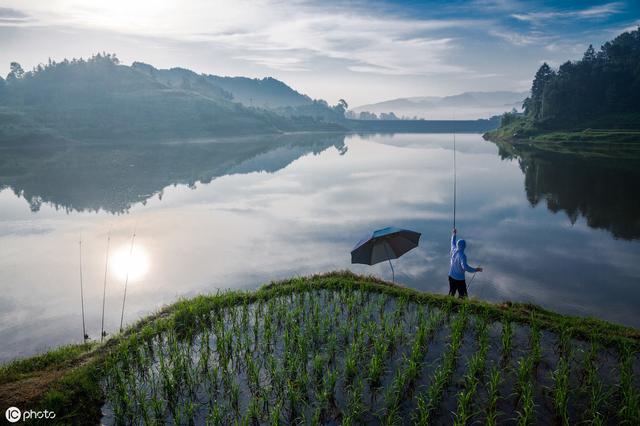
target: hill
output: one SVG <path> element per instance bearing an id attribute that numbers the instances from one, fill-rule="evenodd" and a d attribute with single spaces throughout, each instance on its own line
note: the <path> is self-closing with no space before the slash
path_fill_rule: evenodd
<path id="1" fill-rule="evenodd" d="M 356 107 L 351 110 L 355 113 L 368 112 L 378 114 L 389 113 L 393 112 L 397 117 L 413 117 L 429 119 L 450 120 L 453 116 L 457 119 L 478 119 L 500 114 L 513 109 L 521 110 L 523 100 L 527 97 L 527 92 L 496 91 L 498 92 L 467 92 L 456 95 L 441 97 L 418 97 L 400 98 Z"/>
<path id="2" fill-rule="evenodd" d="M 100 140 L 124 138 L 129 139 L 159 139 L 232 135 L 265 134 L 301 130 L 334 130 L 343 128 L 326 117 L 339 118 L 341 109 L 333 109 L 325 103 L 317 114 L 291 114 L 287 116 L 263 108 L 249 107 L 234 101 L 234 94 L 215 84 L 216 79 L 184 69 L 159 70 L 147 64 L 135 63 L 131 66 L 120 65 L 115 55 L 99 54 L 85 60 L 81 59 L 43 65 L 27 73 L 17 63 L 13 63 L 6 81 L 0 81 L 0 142 L 19 142 L 36 138 L 45 139 Z"/>
<path id="3" fill-rule="evenodd" d="M 93 343 L 63 347 L 40 356 L 12 362 L 0 368 L 0 401 L 5 406 L 54 411 L 59 423 L 86 424 L 126 424 L 138 419 L 147 423 L 206 424 L 401 424 L 405 418 L 419 424 L 520 423 L 597 423 L 633 424 L 640 414 L 640 392 L 634 378 L 640 331 L 593 319 L 562 316 L 531 305 L 506 303 L 498 305 L 423 293 L 374 279 L 342 272 L 272 283 L 252 292 L 230 292 L 182 300 L 137 323 L 102 344 Z"/>
<path id="4" fill-rule="evenodd" d="M 525 101 L 523 115 L 504 114 L 501 128 L 487 134 L 487 138 L 507 140 L 529 139 L 540 141 L 561 141 L 610 142 L 640 142 L 640 105 L 637 101 L 640 96 L 640 27 L 633 31 L 623 33 L 601 46 L 598 52 L 590 45 L 580 61 L 567 61 L 556 70 L 545 63 L 538 69 L 533 80 L 530 95 Z"/>
<path id="5" fill-rule="evenodd" d="M 252 79 L 244 77 L 224 77 L 212 75 L 208 77 L 213 83 L 227 91 L 232 93 L 234 100 L 248 106 L 256 106 L 269 109 L 276 109 L 282 107 L 291 106 L 310 105 L 313 101 L 311 98 L 296 91 L 284 83 L 276 79 L 269 77 L 261 79 Z"/>

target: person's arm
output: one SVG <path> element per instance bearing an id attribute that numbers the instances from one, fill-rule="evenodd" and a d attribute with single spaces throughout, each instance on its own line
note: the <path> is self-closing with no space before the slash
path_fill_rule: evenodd
<path id="1" fill-rule="evenodd" d="M 460 258 L 461 265 L 466 272 L 474 273 L 477 272 L 481 272 L 484 270 L 480 267 L 476 268 L 474 268 L 468 265 L 466 255 L 461 255 Z"/>
<path id="2" fill-rule="evenodd" d="M 451 241 L 451 253 L 453 253 L 454 252 L 456 248 L 456 244 L 457 240 L 456 235 L 457 231 L 456 228 L 453 228 L 453 231 Z"/>

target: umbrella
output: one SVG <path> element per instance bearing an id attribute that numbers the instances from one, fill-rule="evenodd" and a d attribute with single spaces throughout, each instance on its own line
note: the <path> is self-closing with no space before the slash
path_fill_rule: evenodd
<path id="1" fill-rule="evenodd" d="M 359 241 L 351 252 L 351 263 L 372 265 L 387 260 L 391 267 L 393 280 L 395 283 L 395 274 L 391 259 L 397 259 L 405 253 L 418 246 L 421 234 L 419 232 L 393 227 L 388 227 L 376 231 Z"/>

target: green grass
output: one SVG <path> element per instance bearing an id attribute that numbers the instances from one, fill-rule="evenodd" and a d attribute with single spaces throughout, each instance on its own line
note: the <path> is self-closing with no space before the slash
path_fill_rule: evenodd
<path id="1" fill-rule="evenodd" d="M 95 342 L 85 344 L 69 345 L 60 347 L 40 355 L 29 358 L 16 360 L 4 365 L 0 365 L 0 384 L 16 381 L 30 376 L 32 373 L 47 369 L 63 368 L 69 364 L 77 360 L 80 355 L 84 354 L 96 346 Z"/>
<path id="2" fill-rule="evenodd" d="M 103 399 L 113 414 L 112 422 L 125 423 L 134 418 L 149 423 L 263 424 L 324 423 L 360 424 L 364 423 L 399 424 L 411 419 L 416 422 L 480 423 L 495 424 L 499 422 L 498 404 L 503 383 L 508 376 L 515 385 L 509 392 L 517 396 L 518 424 L 531 424 L 539 404 L 554 406 L 559 419 L 565 423 L 575 421 L 567 417 L 572 403 L 594 408 L 587 418 L 597 418 L 603 407 L 604 384 L 592 360 L 581 393 L 569 396 L 569 380 L 574 374 L 568 362 L 571 348 L 578 339 L 589 342 L 594 348 L 593 360 L 605 350 L 619 353 L 621 366 L 611 410 L 617 421 L 629 421 L 637 412 L 638 390 L 633 378 L 633 364 L 640 346 L 639 330 L 588 318 L 567 317 L 527 304 L 491 304 L 474 300 L 463 301 L 445 296 L 428 294 L 348 273 L 334 273 L 305 278 L 297 278 L 267 285 L 253 292 L 232 291 L 180 301 L 135 324 L 103 344 L 64 348 L 42 356 L 14 362 L 2 368 L 4 384 L 18 383 L 58 364 L 69 369 L 61 379 L 49 384 L 34 406 L 55 410 L 62 422 L 80 424 L 98 421 Z M 560 362 L 546 367 L 542 362 L 541 330 L 555 335 Z M 505 367 L 516 349 L 518 333 L 529 332 L 529 345 L 514 369 Z M 554 379 L 551 392 L 535 392 L 541 385 L 534 380 L 534 370 L 540 369 Z M 444 398 L 454 399 L 453 413 L 442 409 Z M 487 369 L 487 359 L 491 354 L 503 364 Z M 502 323 L 502 332 L 495 336 L 488 332 L 496 323 Z M 461 373 L 460 387 L 451 380 Z M 542 393 L 548 401 L 535 400 Z"/>
<path id="3" fill-rule="evenodd" d="M 606 125 L 607 121 L 596 121 L 569 129 L 561 130 L 545 129 L 536 125 L 530 120 L 523 118 L 514 121 L 497 129 L 484 134 L 484 138 L 498 143 L 523 144 L 532 145 L 539 149 L 560 153 L 577 154 L 594 157 L 640 159 L 640 129 L 636 128 L 640 121 L 634 116 L 626 122 L 620 123 L 636 126 L 627 128 L 614 128 Z"/>

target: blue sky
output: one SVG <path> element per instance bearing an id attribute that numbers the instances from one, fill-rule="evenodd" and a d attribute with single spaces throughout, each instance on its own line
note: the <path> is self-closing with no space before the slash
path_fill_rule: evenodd
<path id="1" fill-rule="evenodd" d="M 408 96 L 442 96 L 466 91 L 527 90 L 538 66 L 545 60 L 555 67 L 568 59 L 579 59 L 590 42 L 596 47 L 623 31 L 636 28 L 640 21 L 640 2 L 631 0 L 607 2 L 492 0 L 453 1 L 449 2 L 407 1 L 368 2 L 360 1 L 254 0 L 137 0 L 84 1 L 74 0 L 0 0 L 0 70 L 5 75 L 10 61 L 19 61 L 26 69 L 46 60 L 86 56 L 98 51 L 116 52 L 124 64 L 139 60 L 161 67 L 181 66 L 205 73 L 257 77 L 272 76 L 315 98 L 323 98 L 333 103 L 342 98 L 355 105 Z"/>

